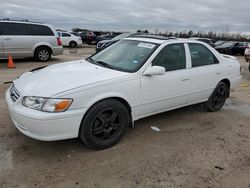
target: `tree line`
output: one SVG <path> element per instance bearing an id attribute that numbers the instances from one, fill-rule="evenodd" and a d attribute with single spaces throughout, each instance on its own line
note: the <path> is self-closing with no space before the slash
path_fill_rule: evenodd
<path id="1" fill-rule="evenodd" d="M 168 37 L 187 38 L 191 37 L 208 38 L 215 40 L 232 41 L 239 41 L 250 42 L 250 35 L 238 33 L 223 33 L 210 31 L 208 32 L 195 32 L 191 30 L 189 31 L 185 31 L 175 32 L 169 31 L 163 32 L 159 32 L 156 30 L 154 34 L 156 34 Z M 148 31 L 147 30 L 143 31 L 144 30 L 139 30 L 136 32 L 148 33 Z"/>
<path id="2" fill-rule="evenodd" d="M 207 32 L 199 32 L 201 31 L 196 32 L 191 30 L 187 31 L 179 31 L 175 32 L 171 31 L 160 32 L 156 29 L 154 33 L 151 34 L 163 35 L 162 36 L 170 37 L 185 38 L 194 37 L 205 38 L 209 38 L 218 41 L 218 40 L 229 41 L 235 41 L 250 42 L 250 35 L 248 34 L 235 33 L 225 32 L 215 32 L 211 31 Z M 73 28 L 72 31 L 77 32 L 85 32 L 90 30 L 78 28 Z M 147 30 L 138 29 L 137 32 L 138 33 L 148 34 L 151 33 Z M 121 32 L 103 31 L 103 33 L 123 33 Z"/>

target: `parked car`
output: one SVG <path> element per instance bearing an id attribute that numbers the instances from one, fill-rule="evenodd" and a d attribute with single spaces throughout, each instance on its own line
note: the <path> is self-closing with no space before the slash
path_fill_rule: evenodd
<path id="1" fill-rule="evenodd" d="M 113 146 L 122 138 L 129 125 L 133 125 L 133 121 L 155 114 L 198 103 L 203 103 L 209 111 L 215 112 L 222 108 L 230 93 L 230 89 L 234 88 L 241 80 L 240 65 L 236 58 L 227 55 L 223 56 L 206 43 L 191 40 L 172 39 L 154 36 L 128 38 L 121 40 L 102 51 L 86 59 L 53 65 L 37 70 L 25 73 L 15 80 L 11 86 L 6 92 L 6 99 L 11 117 L 17 129 L 24 134 L 35 139 L 48 141 L 75 138 L 79 137 L 90 147 L 97 149 L 102 149 Z"/>
<path id="2" fill-rule="evenodd" d="M 193 38 L 195 37 L 191 38 L 190 39 L 199 41 L 204 42 L 208 44 L 212 47 L 215 47 L 215 45 L 212 39 L 206 38 Z"/>
<path id="3" fill-rule="evenodd" d="M 96 44 L 97 44 L 101 41 L 106 40 L 110 40 L 117 36 L 119 34 L 104 34 L 106 35 L 101 35 L 97 37 L 96 38 Z"/>
<path id="4" fill-rule="evenodd" d="M 109 40 L 103 40 L 98 43 L 96 47 L 96 52 L 98 52 L 102 50 L 115 43 L 124 38 L 126 38 L 132 35 L 131 33 L 123 33 Z"/>
<path id="5" fill-rule="evenodd" d="M 50 60 L 51 55 L 55 56 L 63 53 L 63 50 L 61 41 L 53 27 L 49 25 L 41 23 L 31 22 L 27 20 L 20 21 L 14 20 L 5 19 L 0 21 L 0 59 L 6 59 L 10 54 L 14 58 L 19 58 L 34 57 L 38 61 L 44 62 Z"/>
<path id="6" fill-rule="evenodd" d="M 220 46 L 215 47 L 216 50 L 221 53 L 232 55 L 238 55 L 236 54 L 244 55 L 244 54 L 247 44 L 246 42 L 227 42 L 225 43 Z"/>
<path id="7" fill-rule="evenodd" d="M 214 43 L 215 47 L 223 45 L 223 44 L 227 42 L 225 41 L 217 41 Z"/>
<path id="8" fill-rule="evenodd" d="M 86 43 L 90 45 L 92 44 L 96 44 L 96 38 L 101 35 L 101 33 L 97 31 L 91 32 L 93 31 L 89 32 L 91 31 L 86 32 L 88 31 L 80 33 L 80 37 L 81 37 L 83 43 Z"/>
<path id="9" fill-rule="evenodd" d="M 62 31 L 58 32 L 59 37 L 60 36 L 62 43 L 63 46 L 68 46 L 72 48 L 74 48 L 82 46 L 82 41 L 81 37 L 75 36 L 75 35 L 68 32 L 60 32 Z"/>
<path id="10" fill-rule="evenodd" d="M 244 53 L 246 61 L 247 62 L 249 62 L 249 73 L 250 71 L 250 43 L 248 43 Z"/>

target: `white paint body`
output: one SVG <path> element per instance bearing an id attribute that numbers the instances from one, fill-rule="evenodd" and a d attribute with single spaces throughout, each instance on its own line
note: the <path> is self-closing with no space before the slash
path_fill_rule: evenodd
<path id="1" fill-rule="evenodd" d="M 74 42 L 78 45 L 76 46 L 82 46 L 82 41 L 81 37 L 78 37 L 68 32 L 58 32 L 60 38 L 63 46 L 70 46 L 70 42 Z M 61 35 L 64 33 L 65 33 L 70 36 L 66 36 L 68 37 Z"/>
<path id="2" fill-rule="evenodd" d="M 49 66 L 36 72 L 29 72 L 24 74 L 14 82 L 14 86 L 19 92 L 21 96 L 15 103 L 10 99 L 10 88 L 6 93 L 6 99 L 9 109 L 11 117 L 15 125 L 22 133 L 33 138 L 46 141 L 66 139 L 78 137 L 81 121 L 88 109 L 98 101 L 109 98 L 118 97 L 126 101 L 131 106 L 131 113 L 133 121 L 155 114 L 166 111 L 189 105 L 207 101 L 218 83 L 224 79 L 229 79 L 232 90 L 241 79 L 240 70 L 240 66 L 236 59 L 229 56 L 225 57 L 205 43 L 186 40 L 169 40 L 165 41 L 153 39 L 135 38 L 125 40 L 135 40 L 152 42 L 160 44 L 160 45 L 142 67 L 136 73 L 130 73 L 113 70 L 95 65 L 83 60 L 64 63 Z M 149 76 L 144 76 L 144 72 L 151 66 L 151 62 L 160 51 L 167 45 L 176 43 L 184 43 L 186 52 L 186 69 L 168 72 L 163 75 Z M 35 96 L 59 98 L 73 98 L 73 103 L 67 111 L 58 113 L 51 113 L 43 112 L 28 108 L 22 105 L 22 98 L 25 96 Z M 216 56 L 220 63 L 216 64 L 193 68 L 191 66 L 191 58 L 188 46 L 188 42 L 203 44 Z"/>

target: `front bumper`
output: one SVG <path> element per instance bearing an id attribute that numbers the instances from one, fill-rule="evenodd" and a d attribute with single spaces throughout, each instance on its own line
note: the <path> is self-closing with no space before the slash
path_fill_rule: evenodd
<path id="1" fill-rule="evenodd" d="M 81 122 L 83 115 L 86 111 L 85 109 L 69 110 L 65 112 L 57 113 L 51 113 L 43 112 L 31 109 L 26 107 L 22 105 L 22 96 L 15 102 L 11 99 L 10 94 L 10 89 L 8 89 L 5 96 L 11 118 L 17 129 L 25 135 L 32 138 L 39 140 L 46 141 L 50 141 L 67 139 L 74 138 L 78 137 L 79 130 Z"/>

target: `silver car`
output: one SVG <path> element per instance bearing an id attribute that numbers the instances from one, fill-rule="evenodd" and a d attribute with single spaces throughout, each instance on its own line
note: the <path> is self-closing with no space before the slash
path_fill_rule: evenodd
<path id="1" fill-rule="evenodd" d="M 63 53 L 63 49 L 61 41 L 57 33 L 51 26 L 46 24 L 26 21 L 18 21 L 6 19 L 0 21 L 0 59 L 6 59 L 10 54 L 13 58 L 17 58 L 34 57 L 38 61 L 45 62 L 51 59 L 51 55 L 59 55 Z"/>

